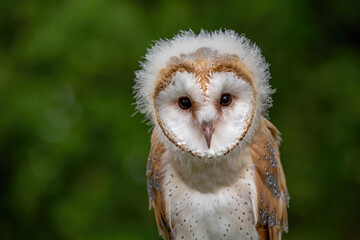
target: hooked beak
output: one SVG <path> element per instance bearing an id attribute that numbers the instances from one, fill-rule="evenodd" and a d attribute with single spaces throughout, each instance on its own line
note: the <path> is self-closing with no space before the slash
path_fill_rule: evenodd
<path id="1" fill-rule="evenodd" d="M 205 138 L 207 143 L 208 148 L 210 148 L 211 144 L 211 139 L 214 131 L 214 127 L 212 122 L 203 121 L 201 124 L 201 125 L 203 132 Z"/>

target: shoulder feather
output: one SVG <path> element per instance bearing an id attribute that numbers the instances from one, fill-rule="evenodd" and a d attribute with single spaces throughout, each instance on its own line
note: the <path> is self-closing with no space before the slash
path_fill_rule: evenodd
<path id="1" fill-rule="evenodd" d="M 163 193 L 161 190 L 163 179 L 163 170 L 164 168 L 162 159 L 165 149 L 163 145 L 159 140 L 157 134 L 156 129 L 154 129 L 151 139 L 151 148 L 150 153 L 148 159 L 146 175 L 147 175 L 147 188 L 149 200 L 149 209 L 154 208 L 155 216 L 160 235 L 166 240 L 172 240 L 172 229 L 169 223 L 166 213 L 166 203 L 164 199 Z"/>
<path id="2" fill-rule="evenodd" d="M 285 176 L 281 164 L 279 150 L 278 148 L 281 140 L 279 132 L 273 124 L 266 119 L 262 118 L 260 128 L 255 141 L 251 146 L 251 154 L 252 160 L 255 166 L 255 181 L 258 193 L 257 200 L 257 213 L 258 217 L 257 228 L 259 235 L 265 240 L 276 240 L 281 239 L 281 235 L 283 231 L 288 232 L 287 208 L 289 203 L 289 196 L 287 190 Z"/>

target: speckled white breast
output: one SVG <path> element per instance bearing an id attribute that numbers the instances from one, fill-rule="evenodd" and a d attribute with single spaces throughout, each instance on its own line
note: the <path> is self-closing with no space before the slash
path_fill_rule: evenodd
<path id="1" fill-rule="evenodd" d="M 175 239 L 191 239 L 195 240 L 206 239 L 212 239 L 216 240 L 223 239 L 235 240 L 246 239 L 258 240 L 258 235 L 255 226 L 257 220 L 254 206 L 256 195 L 256 188 L 253 181 L 253 175 L 251 169 L 244 167 L 242 171 L 241 176 L 235 183 L 228 187 L 222 187 L 211 193 L 202 193 L 186 186 L 181 178 L 169 164 L 165 173 L 165 180 L 163 189 L 168 211 L 168 216 L 172 226 Z"/>

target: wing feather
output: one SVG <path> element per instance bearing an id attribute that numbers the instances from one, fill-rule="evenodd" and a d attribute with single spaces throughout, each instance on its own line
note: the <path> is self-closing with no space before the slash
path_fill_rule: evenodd
<path id="1" fill-rule="evenodd" d="M 288 228 L 287 209 L 289 202 L 289 196 L 287 190 L 285 177 L 280 160 L 279 147 L 281 140 L 279 132 L 273 124 L 266 119 L 262 118 L 259 130 L 254 143 L 251 146 L 251 154 L 252 160 L 255 166 L 255 172 L 254 176 L 258 194 L 257 199 L 258 208 L 257 209 L 257 229 L 261 238 L 265 240 L 276 240 L 281 239 L 281 235 L 283 231 L 287 232 Z"/>
<path id="2" fill-rule="evenodd" d="M 149 200 L 149 209 L 154 208 L 155 216 L 158 228 L 160 235 L 166 240 L 172 240 L 172 229 L 170 225 L 166 214 L 167 210 L 166 207 L 166 203 L 164 199 L 163 193 L 161 189 L 163 185 L 163 176 L 164 166 L 162 161 L 165 150 L 164 146 L 158 139 L 156 130 L 154 130 L 151 137 L 151 148 L 150 153 L 148 159 L 146 175 L 147 175 L 147 188 Z"/>

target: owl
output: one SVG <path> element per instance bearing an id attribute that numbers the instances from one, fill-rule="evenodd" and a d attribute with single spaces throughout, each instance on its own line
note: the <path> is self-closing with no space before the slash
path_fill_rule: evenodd
<path id="1" fill-rule="evenodd" d="M 269 67 L 257 46 L 245 37 L 230 30 L 209 32 L 205 31 L 196 34 L 190 30 L 181 32 L 172 38 L 158 41 L 149 50 L 136 75 L 134 90 L 138 111 L 146 115 L 153 127 L 150 152 L 147 162 L 147 188 L 150 207 L 154 209 L 158 230 L 163 239 L 191 239 L 195 240 L 206 239 L 237 239 L 281 239 L 282 232 L 288 230 L 287 208 L 289 204 L 289 197 L 279 155 L 280 134 L 276 127 L 267 119 L 267 110 L 272 104 L 271 94 L 275 91 L 269 85 Z"/>

